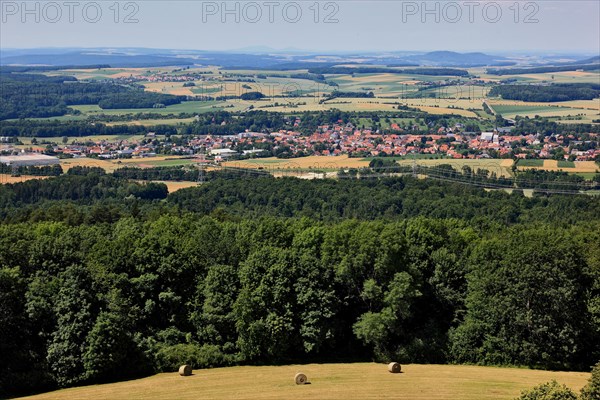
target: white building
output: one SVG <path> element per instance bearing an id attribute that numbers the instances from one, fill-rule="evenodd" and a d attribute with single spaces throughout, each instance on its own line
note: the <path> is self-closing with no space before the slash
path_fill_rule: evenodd
<path id="1" fill-rule="evenodd" d="M 487 141 L 491 142 L 493 140 L 494 134 L 493 132 L 482 132 L 480 138 L 481 141 Z"/>
<path id="2" fill-rule="evenodd" d="M 0 163 L 10 166 L 20 167 L 21 166 L 40 166 L 55 165 L 60 163 L 60 160 L 56 157 L 39 154 L 23 154 L 25 155 L 9 156 L 0 156 Z"/>
<path id="3" fill-rule="evenodd" d="M 222 158 L 223 159 L 231 157 L 238 154 L 239 153 L 235 151 L 230 149 L 210 149 L 210 153 L 209 154 L 213 156 Z"/>

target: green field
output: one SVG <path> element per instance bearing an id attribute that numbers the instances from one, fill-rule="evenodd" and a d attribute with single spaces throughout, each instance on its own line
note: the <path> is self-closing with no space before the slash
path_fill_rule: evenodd
<path id="1" fill-rule="evenodd" d="M 517 164 L 518 167 L 543 167 L 544 165 L 544 160 L 530 159 L 532 160 L 526 159 L 522 159 L 524 160 L 519 160 Z"/>
<path id="2" fill-rule="evenodd" d="M 567 161 L 561 160 L 562 161 L 558 161 L 557 164 L 559 168 L 574 168 L 576 167 L 575 163 L 571 161 Z"/>
<path id="3" fill-rule="evenodd" d="M 545 113 L 555 111 L 559 112 L 562 109 L 558 107 L 547 106 L 525 105 L 493 105 L 494 111 L 500 114 L 508 116 L 515 115 L 521 115 L 539 113 Z"/>
<path id="4" fill-rule="evenodd" d="M 27 399 L 46 400 L 102 400 L 106 399 L 151 400 L 155 399 L 166 400 L 230 399 L 243 400 L 288 399 L 314 399 L 318 400 L 341 399 L 358 399 L 465 400 L 505 400 L 517 398 L 521 391 L 554 379 L 578 391 L 586 384 L 590 374 L 574 372 L 553 372 L 534 370 L 469 366 L 421 365 L 404 365 L 400 374 L 389 374 L 386 365 L 369 363 L 351 364 L 319 364 L 270 367 L 238 367 L 196 370 L 192 376 L 182 377 L 175 373 L 160 374 L 149 378 L 103 385 L 96 385 L 63 390 L 30 397 Z M 310 385 L 296 385 L 293 378 L 298 371 L 307 375 Z"/>
<path id="5" fill-rule="evenodd" d="M 101 114 L 110 115 L 120 115 L 142 113 L 168 114 L 191 113 L 199 113 L 211 111 L 214 111 L 213 105 L 214 106 L 224 105 L 224 102 L 211 101 L 201 101 L 197 102 L 194 101 L 190 102 L 184 102 L 162 108 L 121 109 L 102 109 L 96 105 L 81 105 L 71 106 L 71 108 L 79 110 L 86 116 Z"/>

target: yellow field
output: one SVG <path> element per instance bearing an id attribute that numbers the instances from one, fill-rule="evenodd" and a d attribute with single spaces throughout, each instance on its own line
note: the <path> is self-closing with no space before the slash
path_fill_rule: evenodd
<path id="1" fill-rule="evenodd" d="M 469 166 L 474 172 L 478 169 L 485 169 L 492 173 L 496 173 L 497 176 L 510 177 L 512 176 L 511 168 L 513 164 L 513 160 L 507 159 L 422 159 L 420 160 L 416 160 L 417 165 L 421 165 L 429 167 L 434 167 L 443 164 L 447 164 L 460 171 L 463 166 Z M 401 165 L 412 165 L 413 161 L 409 159 L 397 161 Z"/>
<path id="2" fill-rule="evenodd" d="M 60 163 L 62 167 L 65 172 L 71 168 L 76 166 L 93 167 L 99 167 L 104 169 L 108 172 L 112 172 L 118 167 L 110 161 L 90 158 L 74 158 L 72 159 L 61 159 Z"/>
<path id="3" fill-rule="evenodd" d="M 278 159 L 274 157 L 248 160 L 224 162 L 223 165 L 228 167 L 247 168 L 281 171 L 285 171 L 291 173 L 295 170 L 302 170 L 306 173 L 308 169 L 325 170 L 323 169 L 332 170 L 344 168 L 359 168 L 368 167 L 370 160 L 359 158 L 350 158 L 346 155 L 336 156 L 337 157 L 317 156 L 313 156 L 290 159 Z M 459 170 L 465 165 L 470 167 L 474 170 L 481 169 L 486 169 L 491 172 L 495 172 L 499 176 L 503 176 L 508 177 L 512 176 L 511 168 L 514 160 L 505 159 L 417 159 L 415 164 L 424 166 L 431 167 L 443 164 L 448 164 Z M 403 165 L 412 165 L 413 160 L 409 158 L 397 160 L 398 164 Z"/>
<path id="4" fill-rule="evenodd" d="M 151 92 L 163 93 L 167 94 L 187 96 L 192 96 L 194 94 L 189 87 L 183 87 L 184 82 L 149 82 L 144 84 L 145 90 Z"/>
<path id="5" fill-rule="evenodd" d="M 62 159 L 60 163 L 64 171 L 67 171 L 74 166 L 97 167 L 103 168 L 106 172 L 110 173 L 119 168 L 128 166 L 141 168 L 157 166 L 156 163 L 172 160 L 176 161 L 180 159 L 182 160 L 186 157 L 170 156 L 156 156 L 158 157 L 122 159 L 107 160 L 83 157 L 85 158 Z"/>
<path id="6" fill-rule="evenodd" d="M 17 176 L 13 176 L 9 174 L 0 174 L 0 184 L 8 184 L 24 182 L 29 180 L 36 179 L 46 179 L 49 177 L 41 176 L 35 176 L 25 175 Z"/>
<path id="7" fill-rule="evenodd" d="M 276 107 L 268 107 L 260 108 L 264 105 L 269 105 L 275 103 L 253 102 L 254 106 L 268 111 L 281 112 L 285 112 L 320 111 L 332 109 L 338 109 L 342 111 L 391 111 L 397 109 L 395 103 L 410 106 L 432 114 L 453 114 L 468 117 L 478 117 L 474 112 L 467 110 L 467 108 L 478 109 L 482 109 L 481 101 L 477 100 L 451 99 L 437 99 L 375 98 L 366 99 L 364 98 L 340 98 L 329 101 L 323 104 L 319 104 L 318 100 L 313 97 L 302 97 L 304 98 L 291 99 L 291 103 L 306 102 L 297 107 L 291 108 L 284 105 Z M 281 104 L 281 99 L 275 99 Z"/>
<path id="8" fill-rule="evenodd" d="M 389 374 L 386 365 L 369 363 L 351 364 L 319 364 L 270 367 L 238 367 L 196 370 L 192 376 L 182 377 L 175 373 L 161 374 L 148 378 L 111 384 L 73 388 L 26 398 L 38 400 L 96 400 L 105 399 L 118 400 L 122 399 L 135 400 L 176 400 L 221 399 L 251 400 L 308 399 L 328 400 L 337 399 L 386 399 L 437 400 L 451 399 L 470 400 L 493 400 L 514 399 L 523 390 L 554 379 L 578 391 L 586 384 L 590 374 L 573 372 L 556 372 L 471 366 L 403 365 L 401 374 Z M 310 384 L 298 386 L 294 382 L 294 375 L 301 371 L 308 376 Z"/>
<path id="9" fill-rule="evenodd" d="M 312 156 L 289 159 L 279 159 L 274 157 L 237 161 L 232 161 L 223 163 L 224 166 L 231 167 L 247 168 L 279 169 L 331 169 L 368 167 L 370 161 L 365 161 L 360 158 L 349 158 L 348 155 L 335 156 L 337 157 L 317 156 Z"/>

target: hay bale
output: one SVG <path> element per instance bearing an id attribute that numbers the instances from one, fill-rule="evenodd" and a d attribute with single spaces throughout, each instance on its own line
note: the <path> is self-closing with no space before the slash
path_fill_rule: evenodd
<path id="1" fill-rule="evenodd" d="M 188 376 L 192 375 L 192 367 L 189 365 L 181 365 L 179 369 L 179 374 L 182 376 Z"/>
<path id="2" fill-rule="evenodd" d="M 388 366 L 388 371 L 391 373 L 400 373 L 401 371 L 401 366 L 400 364 L 395 362 L 391 362 Z"/>
<path id="3" fill-rule="evenodd" d="M 298 385 L 302 385 L 307 384 L 308 380 L 306 375 L 302 373 L 297 373 L 295 376 L 295 383 Z"/>

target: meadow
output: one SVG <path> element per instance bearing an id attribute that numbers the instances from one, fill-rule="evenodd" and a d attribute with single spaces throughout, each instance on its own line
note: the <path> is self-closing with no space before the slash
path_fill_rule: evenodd
<path id="1" fill-rule="evenodd" d="M 195 370 L 192 376 L 182 377 L 175 373 L 165 373 L 142 379 L 110 384 L 79 387 L 23 398 L 33 400 L 98 400 L 102 399 L 159 400 L 233 399 L 240 400 L 292 399 L 317 399 L 322 400 L 345 399 L 386 399 L 443 400 L 447 399 L 476 400 L 505 400 L 517 398 L 521 391 L 554 379 L 578 392 L 586 383 L 591 374 L 575 372 L 555 372 L 521 369 L 468 366 L 424 365 L 403 365 L 401 374 L 389 374 L 386 365 L 369 363 L 350 364 L 320 364 L 277 366 L 252 366 Z M 293 379 L 295 374 L 300 371 L 308 376 L 310 385 L 295 385 Z"/>

